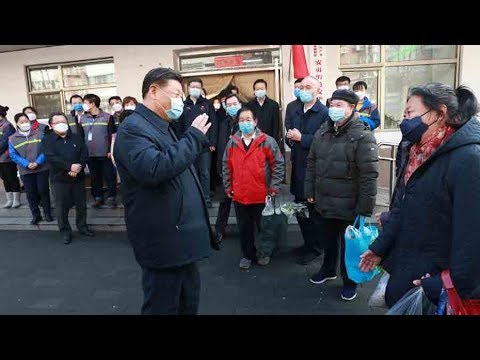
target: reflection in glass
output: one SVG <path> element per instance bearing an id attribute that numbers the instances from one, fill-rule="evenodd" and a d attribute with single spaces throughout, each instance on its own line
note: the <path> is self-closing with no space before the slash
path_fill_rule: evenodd
<path id="1" fill-rule="evenodd" d="M 38 94 L 32 95 L 33 101 L 33 105 L 38 112 L 37 117 L 40 119 L 45 119 L 49 117 L 52 112 L 62 111 L 60 96 L 60 93 L 52 93 L 48 94 Z"/>
<path id="2" fill-rule="evenodd" d="M 386 90 L 385 107 L 385 128 L 392 129 L 397 129 L 403 118 L 403 113 L 409 88 L 415 86 L 432 82 L 439 82 L 454 86 L 455 80 L 455 64 L 437 64 L 433 65 L 404 66 L 396 67 L 386 67 L 385 72 L 385 86 Z"/>
<path id="3" fill-rule="evenodd" d="M 340 45 L 340 64 L 343 65 L 362 64 L 375 63 L 380 62 L 380 45 Z"/>
<path id="4" fill-rule="evenodd" d="M 80 64 L 62 67 L 65 88 L 66 87 L 70 87 L 90 85 L 95 85 L 115 83 L 115 69 L 113 61 L 108 63 Z"/>
<path id="5" fill-rule="evenodd" d="M 43 69 L 38 69 L 30 70 L 30 74 L 31 88 L 32 91 L 39 90 L 45 90 L 58 89 L 60 88 L 59 71 L 57 67 L 53 68 Z"/>
<path id="6" fill-rule="evenodd" d="M 452 59 L 456 58 L 456 45 L 386 45 L 386 60 L 390 62 L 399 61 L 431 60 L 438 59 Z"/>

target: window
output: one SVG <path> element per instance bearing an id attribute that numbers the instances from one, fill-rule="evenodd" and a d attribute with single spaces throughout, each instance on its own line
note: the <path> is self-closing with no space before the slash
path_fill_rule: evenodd
<path id="1" fill-rule="evenodd" d="M 114 62 L 110 59 L 103 59 L 103 60 L 43 66 L 29 67 L 27 70 L 29 82 L 29 93 L 32 105 L 37 109 L 39 118 L 48 118 L 51 112 L 60 110 L 67 113 L 71 110 L 69 100 L 71 95 L 78 94 L 83 96 L 89 93 L 93 93 L 99 96 L 101 100 L 101 108 L 105 111 L 111 110 L 108 102 L 108 98 L 117 94 Z"/>
<path id="2" fill-rule="evenodd" d="M 340 68 L 343 74 L 351 78 L 352 84 L 359 80 L 364 80 L 368 84 L 367 96 L 378 104 L 381 117 L 381 129 L 398 129 L 399 125 L 403 118 L 403 112 L 409 87 L 432 82 L 440 82 L 455 86 L 457 82 L 457 78 L 459 58 L 459 50 L 457 45 L 340 45 Z"/>

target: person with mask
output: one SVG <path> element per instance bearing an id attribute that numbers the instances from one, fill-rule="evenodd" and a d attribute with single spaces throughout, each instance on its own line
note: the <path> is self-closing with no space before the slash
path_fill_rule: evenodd
<path id="1" fill-rule="evenodd" d="M 88 163 L 92 184 L 91 193 L 94 198 L 93 208 L 98 208 L 104 204 L 103 181 L 105 179 L 107 186 L 107 206 L 110 208 L 117 208 L 116 199 L 117 185 L 116 172 L 111 160 L 111 146 L 112 136 L 115 132 L 115 121 L 113 116 L 106 113 L 99 109 L 100 105 L 100 98 L 94 94 L 88 94 L 84 96 L 84 113 L 80 120 L 83 131 L 85 143 L 87 147 L 89 156 Z"/>
<path id="2" fill-rule="evenodd" d="M 27 106 L 22 109 L 22 113 L 26 114 L 31 122 L 31 129 L 40 133 L 43 134 L 47 131 L 47 126 L 38 122 L 37 117 L 37 113 L 36 109 L 31 106 Z"/>
<path id="3" fill-rule="evenodd" d="M 32 215 L 31 225 L 36 225 L 43 220 L 40 211 L 39 206 L 41 203 L 43 210 L 46 222 L 52 222 L 50 199 L 49 178 L 49 170 L 45 163 L 45 156 L 40 150 L 41 140 L 44 135 L 37 130 L 33 130 L 30 119 L 23 113 L 17 113 L 14 118 L 17 127 L 17 131 L 9 137 L 9 153 L 12 160 L 17 164 L 20 175 L 25 188 L 27 198 Z"/>
<path id="4" fill-rule="evenodd" d="M 1 207 L 5 209 L 10 208 L 17 208 L 21 206 L 20 199 L 20 183 L 17 174 L 17 167 L 9 155 L 9 142 L 8 140 L 11 135 L 15 133 L 15 128 L 6 118 L 9 107 L 0 105 L 0 177 L 3 181 L 7 202 Z"/>
<path id="5" fill-rule="evenodd" d="M 184 102 L 184 110 L 178 122 L 179 123 L 180 137 L 184 134 L 186 130 L 190 127 L 194 119 L 201 114 L 207 114 L 209 120 L 212 124 L 207 135 L 209 139 L 209 144 L 196 160 L 195 165 L 200 182 L 201 182 L 208 208 L 213 208 L 210 197 L 210 176 L 211 154 L 216 150 L 217 136 L 218 136 L 217 121 L 214 109 L 212 105 L 206 98 L 201 95 L 201 91 L 203 84 L 202 80 L 198 78 L 193 78 L 188 81 L 188 91 L 189 95 Z"/>
<path id="6" fill-rule="evenodd" d="M 219 122 L 219 132 L 217 149 L 218 157 L 217 165 L 219 173 L 222 174 L 223 160 L 225 149 L 229 141 L 239 130 L 237 114 L 242 106 L 242 104 L 237 95 L 232 93 L 227 96 L 224 101 L 226 103 L 227 113 L 226 117 Z M 223 179 L 222 181 L 222 189 L 215 227 L 216 239 L 218 243 L 222 242 L 226 235 L 226 229 L 231 208 L 232 199 L 228 196 L 225 188 L 223 188 Z"/>
<path id="7" fill-rule="evenodd" d="M 299 95 L 300 93 L 300 86 L 303 79 L 304 78 L 300 78 L 295 80 L 294 87 L 294 94 L 295 100 L 292 101 L 288 104 L 287 105 L 285 119 L 285 127 L 287 132 L 290 128 L 291 119 L 294 115 L 295 111 L 297 107 L 302 107 L 303 105 Z"/>
<path id="8" fill-rule="evenodd" d="M 305 182 L 305 194 L 309 203 L 314 205 L 316 227 L 324 252 L 324 258 L 320 271 L 310 278 L 311 283 L 320 284 L 337 278 L 337 264 L 340 259 L 340 269 L 343 282 L 341 293 L 341 299 L 349 301 L 354 299 L 357 294 L 357 284 L 348 277 L 345 265 L 345 231 L 348 225 L 352 225 L 357 216 L 371 216 L 375 206 L 377 189 L 378 167 L 378 150 L 375 137 L 366 125 L 359 118 L 358 113 L 354 111 L 358 98 L 355 93 L 350 90 L 336 90 L 331 97 L 331 105 L 328 111 L 330 120 L 324 123 L 320 129 L 315 135 L 308 155 Z M 339 255 L 339 241 L 341 250 Z"/>
<path id="9" fill-rule="evenodd" d="M 83 107 L 83 99 L 79 94 L 75 94 L 70 97 L 71 112 L 67 114 L 68 124 L 70 129 L 73 134 L 84 134 L 80 129 L 80 125 L 79 121 L 84 112 Z"/>
<path id="10" fill-rule="evenodd" d="M 50 181 L 54 189 L 56 206 L 57 222 L 64 244 L 69 244 L 72 240 L 72 230 L 68 218 L 70 208 L 74 205 L 76 214 L 76 224 L 79 234 L 90 237 L 95 234 L 87 227 L 85 182 L 84 177 L 84 171 L 88 158 L 88 152 L 87 147 L 81 136 L 70 132 L 66 115 L 61 112 L 53 112 L 49 118 L 49 124 L 52 129 L 42 140 L 40 152 L 45 155 L 46 162 L 50 170 Z"/>
<path id="11" fill-rule="evenodd" d="M 123 100 L 122 104 L 123 104 L 124 111 L 128 111 L 127 110 L 131 111 L 135 110 L 136 106 L 137 106 L 138 102 L 135 97 L 130 96 L 126 96 Z M 121 120 L 118 122 L 121 123 Z"/>
<path id="12" fill-rule="evenodd" d="M 233 200 L 237 217 L 238 228 L 240 233 L 240 237 L 242 256 L 239 265 L 240 269 L 249 269 L 254 259 L 261 265 L 268 265 L 270 258 L 257 253 L 255 246 L 255 238 L 257 233 L 261 231 L 261 219 L 267 195 L 274 196 L 278 195 L 283 178 L 284 168 L 284 160 L 277 143 L 274 138 L 262 132 L 257 126 L 257 119 L 253 110 L 246 106 L 237 111 L 239 130 L 228 142 L 223 158 L 222 177 L 227 196 Z"/>
<path id="13" fill-rule="evenodd" d="M 119 123 L 119 119 L 121 114 L 123 110 L 122 100 L 121 97 L 117 96 L 113 96 L 109 98 L 108 102 L 112 110 L 112 116 L 114 117 L 115 127 L 118 127 Z"/>
<path id="14" fill-rule="evenodd" d="M 366 95 L 367 86 L 366 82 L 362 81 L 357 81 L 353 86 L 353 90 L 358 97 L 359 97 L 359 101 L 356 107 L 356 111 L 360 114 L 360 120 L 369 126 L 372 131 L 377 128 L 380 124 L 380 115 L 376 104 L 369 100 L 369 99 Z"/>
<path id="15" fill-rule="evenodd" d="M 480 251 L 478 217 L 480 210 L 480 124 L 477 117 L 479 106 L 477 98 L 469 88 L 462 86 L 455 89 L 448 85 L 439 83 L 431 83 L 410 88 L 401 126 L 402 135 L 413 144 L 408 152 L 407 158 L 399 174 L 396 199 L 389 218 L 378 237 L 361 257 L 359 266 L 362 271 L 368 271 L 380 264 L 390 275 L 385 294 L 386 307 L 391 307 L 415 286 L 421 286 L 426 297 L 432 304 L 437 306 L 443 289 L 441 273 L 448 269 L 452 282 L 462 301 L 480 300 Z"/>
<path id="16" fill-rule="evenodd" d="M 121 188 L 125 206 L 125 218 L 128 237 L 132 245 L 135 257 L 142 269 L 142 281 L 144 300 L 141 313 L 147 315 L 193 315 L 198 313 L 200 290 L 200 276 L 196 262 L 210 255 L 210 247 L 218 249 L 210 227 L 208 210 L 201 186 L 193 166 L 196 159 L 209 144 L 207 133 L 212 124 L 205 113 L 198 115 L 179 140 L 171 125 L 185 111 L 182 96 L 182 77 L 178 72 L 167 68 L 154 68 L 146 74 L 142 87 L 143 104 L 139 103 L 133 113 L 119 126 L 114 151 L 116 162 L 121 179 Z"/>
<path id="17" fill-rule="evenodd" d="M 258 79 L 254 82 L 253 87 L 255 98 L 248 103 L 248 106 L 253 109 L 258 119 L 258 127 L 266 134 L 274 138 L 279 143 L 282 137 L 280 112 L 278 103 L 267 96 L 267 82 L 263 79 Z"/>
<path id="18" fill-rule="evenodd" d="M 303 106 L 295 108 L 286 136 L 286 141 L 291 150 L 291 159 L 292 165 L 290 191 L 296 203 L 306 203 L 306 197 L 304 191 L 304 184 L 307 158 L 314 135 L 324 122 L 328 121 L 328 109 L 322 104 L 318 98 L 320 90 L 320 84 L 319 80 L 312 76 L 307 76 L 301 82 L 299 88 L 299 96 Z M 304 245 L 293 250 L 294 254 L 298 256 L 297 263 L 303 265 L 307 265 L 319 256 L 322 250 L 317 246 L 316 241 L 318 234 L 315 229 L 313 216 L 308 218 L 298 215 L 297 219 L 304 241 Z M 313 214 L 313 205 L 307 203 L 308 210 Z"/>
<path id="19" fill-rule="evenodd" d="M 337 91 L 338 90 L 350 90 L 350 86 L 351 80 L 349 77 L 345 76 L 341 76 L 337 78 L 335 83 Z M 327 98 L 326 105 L 328 107 L 330 107 L 330 102 L 331 98 L 329 98 L 328 100 Z"/>
<path id="20" fill-rule="evenodd" d="M 218 148 L 220 135 L 219 130 L 222 122 L 226 119 L 227 115 L 225 110 L 221 104 L 221 97 L 224 96 L 223 91 L 211 100 L 212 105 L 215 112 L 216 122 L 217 142 L 215 146 L 216 150 L 212 154 L 211 164 L 210 169 L 210 185 L 211 197 L 215 194 L 217 187 L 221 182 L 221 167 L 220 170 L 217 165 L 221 160 L 221 156 L 224 154 L 220 154 Z"/>

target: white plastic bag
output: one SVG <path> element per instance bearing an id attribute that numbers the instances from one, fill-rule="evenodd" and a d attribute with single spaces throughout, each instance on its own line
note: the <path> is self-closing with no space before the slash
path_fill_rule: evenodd
<path id="1" fill-rule="evenodd" d="M 368 306 L 370 307 L 383 308 L 387 308 L 385 301 L 385 294 L 388 281 L 390 277 L 389 273 L 385 272 L 384 272 L 379 281 L 374 291 L 370 297 L 368 301 Z"/>
<path id="2" fill-rule="evenodd" d="M 423 315 L 423 302 L 424 292 L 422 286 L 418 286 L 413 288 L 406 293 L 385 315 Z"/>
<path id="3" fill-rule="evenodd" d="M 262 215 L 265 216 L 272 216 L 275 212 L 274 206 L 273 205 L 272 198 L 269 194 L 268 196 L 267 194 L 265 204 L 266 204 L 264 210 L 263 208 Z"/>

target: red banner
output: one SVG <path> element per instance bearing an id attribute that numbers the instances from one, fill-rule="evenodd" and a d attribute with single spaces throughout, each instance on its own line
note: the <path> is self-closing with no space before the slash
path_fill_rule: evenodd
<path id="1" fill-rule="evenodd" d="M 234 67 L 243 66 L 243 56 L 241 55 L 234 55 L 230 56 L 225 56 L 215 57 L 214 60 L 214 66 L 215 68 Z"/>

